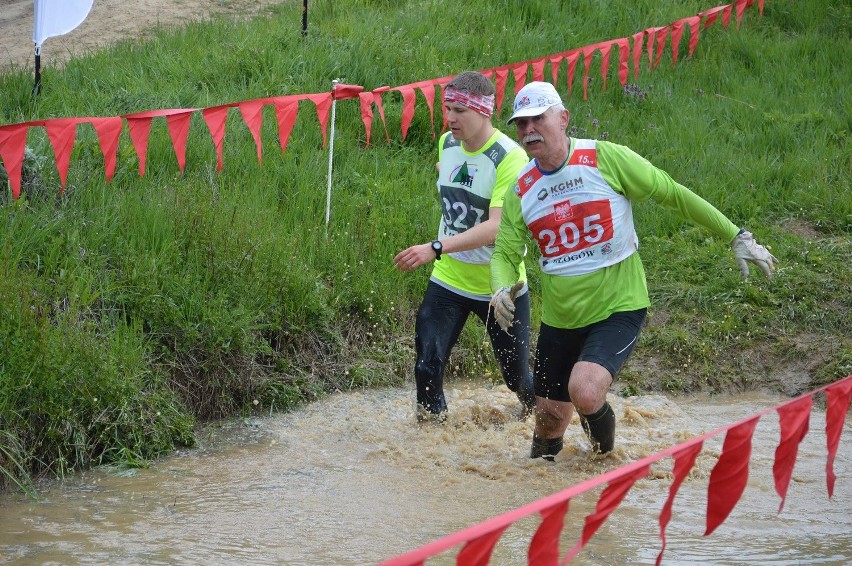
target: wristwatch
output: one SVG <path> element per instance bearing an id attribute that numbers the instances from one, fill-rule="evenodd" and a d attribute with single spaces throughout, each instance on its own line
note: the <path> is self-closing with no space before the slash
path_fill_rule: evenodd
<path id="1" fill-rule="evenodd" d="M 431 242 L 431 247 L 435 254 L 435 260 L 437 261 L 441 259 L 442 250 L 443 248 L 441 243 L 438 239 Z"/>

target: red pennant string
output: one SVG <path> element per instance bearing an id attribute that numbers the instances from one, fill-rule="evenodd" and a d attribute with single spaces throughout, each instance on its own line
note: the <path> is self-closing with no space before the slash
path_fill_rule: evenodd
<path id="1" fill-rule="evenodd" d="M 401 129 L 402 139 L 405 140 L 414 114 L 415 106 L 415 93 L 411 84 L 391 90 L 397 90 L 402 94 L 403 102 L 401 120 Z"/>
<path id="2" fill-rule="evenodd" d="M 45 122 L 45 128 L 55 155 L 56 164 L 60 179 L 60 193 L 64 192 L 69 167 L 71 154 L 75 140 L 78 120 L 73 118 L 68 119 L 52 119 Z"/>
<path id="3" fill-rule="evenodd" d="M 527 62 L 522 63 L 517 65 L 512 68 L 514 81 L 514 93 L 516 96 L 521 89 L 526 83 L 526 78 L 528 67 L 529 66 Z"/>
<path id="4" fill-rule="evenodd" d="M 633 57 L 634 79 L 638 78 L 640 67 L 640 62 L 644 39 L 645 32 L 638 32 L 632 36 L 633 42 Z"/>
<path id="5" fill-rule="evenodd" d="M 711 472 L 708 488 L 707 521 L 707 527 L 704 535 L 708 536 L 725 520 L 742 495 L 748 479 L 748 467 L 752 446 L 752 434 L 760 417 L 754 417 L 743 422 L 728 430 L 719 459 Z"/>
<path id="6" fill-rule="evenodd" d="M 508 68 L 500 68 L 495 70 L 496 82 L 496 96 L 497 94 L 496 102 L 498 119 L 501 116 L 506 84 L 508 76 Z"/>
<path id="7" fill-rule="evenodd" d="M 487 566 L 495 545 L 508 526 L 507 525 L 467 542 L 458 555 L 456 561 L 457 566 Z"/>
<path id="8" fill-rule="evenodd" d="M 152 117 L 126 117 L 130 136 L 138 157 L 139 163 L 138 169 L 140 177 L 144 176 L 145 172 L 148 141 Z"/>
<path id="9" fill-rule="evenodd" d="M 257 154 L 258 162 L 262 164 L 262 148 L 261 137 L 263 110 L 263 100 L 253 100 L 244 102 L 238 105 L 240 113 L 252 136 L 255 142 Z"/>
<path id="10" fill-rule="evenodd" d="M 566 57 L 567 63 L 567 80 L 568 96 L 571 96 L 572 91 L 575 72 L 578 59 L 581 52 L 580 50 L 573 50 L 568 53 Z"/>
<path id="11" fill-rule="evenodd" d="M 567 499 L 541 511 L 542 521 L 532 539 L 528 552 L 528 566 L 552 566 L 557 564 L 559 556 L 559 537 L 564 525 L 564 518 L 568 510 L 570 499 Z"/>
<path id="12" fill-rule="evenodd" d="M 128 122 L 129 130 L 133 144 L 139 158 L 139 170 L 140 176 L 144 176 L 148 141 L 150 133 L 151 122 L 152 118 L 164 116 L 167 117 L 194 111 L 196 109 L 160 109 L 156 110 L 139 112 L 125 115 L 124 118 Z"/>
<path id="13" fill-rule="evenodd" d="M 13 125 L 0 127 L 0 155 L 7 173 L 13 196 L 16 201 L 19 197 L 21 188 L 21 178 L 22 166 L 24 158 L 27 134 L 29 128 L 27 123 Z"/>
<path id="14" fill-rule="evenodd" d="M 221 171 L 223 166 L 223 144 L 225 133 L 225 127 L 229 106 L 225 105 L 222 106 L 211 107 L 202 110 L 202 115 L 207 125 L 213 141 L 217 157 L 217 171 Z"/>
<path id="15" fill-rule="evenodd" d="M 331 93 L 308 94 L 304 97 L 315 103 L 318 118 L 321 128 L 323 143 L 322 147 L 325 148 L 327 144 L 327 125 L 332 101 L 332 97 Z"/>
<path id="16" fill-rule="evenodd" d="M 285 96 L 271 99 L 275 108 L 276 120 L 278 124 L 279 142 L 282 154 L 285 151 L 293 128 L 297 117 L 299 96 Z"/>
<path id="17" fill-rule="evenodd" d="M 845 379 L 826 388 L 827 405 L 826 412 L 826 432 L 828 455 L 826 466 L 827 486 L 829 498 L 833 496 L 834 487 L 836 478 L 833 466 L 846 415 L 852 399 L 852 375 Z"/>
<path id="18" fill-rule="evenodd" d="M 809 418 L 812 405 L 812 398 L 808 396 L 778 407 L 777 411 L 779 416 L 780 426 L 780 440 L 775 452 L 775 460 L 773 466 L 773 474 L 776 491 L 781 499 L 778 511 L 779 515 L 784 507 L 787 491 L 798 452 L 799 445 L 809 430 Z"/>
<path id="19" fill-rule="evenodd" d="M 490 535 L 533 513 L 557 514 L 557 505 L 564 504 L 566 513 L 569 499 L 606 483 L 614 483 L 623 478 L 631 477 L 641 469 L 668 456 L 674 456 L 673 482 L 659 518 L 662 548 L 655 563 L 660 564 L 666 545 L 665 530 L 671 518 L 671 511 L 676 494 L 692 468 L 705 440 L 727 431 L 721 455 L 711 474 L 708 495 L 708 524 L 731 511 L 718 506 L 718 501 L 732 506 L 739 498 L 747 481 L 747 471 L 753 431 L 760 416 L 778 409 L 765 410 L 733 425 L 716 430 L 601 475 L 584 481 L 565 490 L 452 534 L 407 553 L 382 562 L 383 566 L 423 565 L 426 559 L 459 544 Z M 834 453 L 852 397 L 852 374 L 841 381 L 806 395 L 810 398 L 814 393 L 825 390 L 828 397 L 826 423 L 830 455 Z M 536 532 L 535 549 L 531 544 L 529 556 L 545 556 L 557 543 Z M 600 510 L 617 506 L 618 502 L 608 494 L 599 505 Z M 546 520 L 548 526 L 539 528 L 558 534 L 561 529 L 550 521 L 558 521 L 554 516 Z M 617 495 L 622 488 L 613 488 L 611 494 Z"/>
<path id="20" fill-rule="evenodd" d="M 636 481 L 648 475 L 651 464 L 647 464 L 611 481 L 601 494 L 594 513 L 586 517 L 580 541 L 571 549 L 561 563 L 563 566 L 581 551 L 612 512 L 617 508 Z"/>
<path id="21" fill-rule="evenodd" d="M 373 118 L 372 106 L 374 98 L 373 92 L 362 92 L 358 94 L 361 115 L 365 130 L 365 148 L 370 146 L 372 122 Z"/>
<path id="22" fill-rule="evenodd" d="M 538 81 L 540 82 L 544 81 L 544 69 L 547 59 L 545 58 L 534 60 L 531 64 L 533 72 L 533 81 Z"/>
<path id="23" fill-rule="evenodd" d="M 355 98 L 364 90 L 364 87 L 355 85 L 341 84 L 339 83 L 333 86 L 332 95 L 335 100 L 341 100 Z"/>
<path id="24" fill-rule="evenodd" d="M 554 56 L 549 59 L 551 64 L 551 82 L 555 87 L 558 83 L 558 74 L 559 68 L 564 57 L 561 53 L 560 55 Z"/>
<path id="25" fill-rule="evenodd" d="M 430 128 L 432 131 L 432 138 L 435 139 L 434 128 L 434 103 L 435 93 L 434 82 L 423 82 L 419 87 L 426 101 L 430 116 Z"/>
<path id="26" fill-rule="evenodd" d="M 190 121 L 193 110 L 189 110 L 182 113 L 170 115 L 166 117 L 168 130 L 179 168 L 180 172 L 183 173 L 185 166 L 185 160 L 187 140 L 190 125 Z"/>
<path id="27" fill-rule="evenodd" d="M 673 470 L 673 480 L 669 490 L 668 496 L 659 516 L 660 534 L 662 545 L 660 552 L 656 560 L 656 565 L 659 566 L 666 547 L 666 539 L 665 532 L 672 515 L 672 507 L 679 488 L 694 466 L 696 458 L 701 451 L 703 446 L 703 441 L 699 441 L 693 444 L 690 444 L 679 450 L 673 454 L 674 463 Z"/>
<path id="28" fill-rule="evenodd" d="M 104 157 L 105 167 L 105 177 L 108 183 L 113 178 L 116 162 L 117 151 L 120 134 L 124 123 L 120 117 L 107 117 L 105 118 L 91 118 L 90 121 L 96 132 L 101 150 Z"/>

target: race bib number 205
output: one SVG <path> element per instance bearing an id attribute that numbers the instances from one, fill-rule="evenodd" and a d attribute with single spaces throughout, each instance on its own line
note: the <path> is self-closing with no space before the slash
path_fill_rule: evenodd
<path id="1" fill-rule="evenodd" d="M 612 216 L 609 199 L 584 202 L 573 205 L 568 201 L 556 205 L 551 213 L 530 223 L 530 230 L 538 242 L 542 255 L 549 258 L 575 252 L 612 239 L 613 235 Z"/>

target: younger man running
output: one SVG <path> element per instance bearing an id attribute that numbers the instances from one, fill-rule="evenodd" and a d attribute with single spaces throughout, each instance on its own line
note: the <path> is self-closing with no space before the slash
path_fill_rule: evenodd
<path id="1" fill-rule="evenodd" d="M 489 265 L 500 220 L 503 201 L 507 188 L 514 186 L 519 172 L 528 160 L 524 151 L 513 140 L 492 126 L 495 87 L 487 78 L 479 73 L 467 71 L 460 74 L 446 85 L 443 97 L 449 131 L 440 138 L 438 146 L 438 190 L 443 210 L 436 240 L 408 247 L 397 254 L 392 262 L 402 271 L 411 271 L 434 260 L 431 278 L 417 316 L 415 328 L 416 361 L 415 373 L 419 419 L 442 415 L 448 410 L 442 386 L 445 365 L 469 315 L 473 312 L 485 325 L 506 385 L 517 394 L 527 415 L 534 407 L 535 399 L 529 364 L 530 305 L 522 256 L 515 265 L 515 271 L 520 274 L 512 291 L 515 303 L 515 319 L 503 332 L 489 311 L 490 290 Z"/>

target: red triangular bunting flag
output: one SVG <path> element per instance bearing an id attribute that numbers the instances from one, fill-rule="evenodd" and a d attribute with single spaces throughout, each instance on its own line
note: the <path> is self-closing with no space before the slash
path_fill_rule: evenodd
<path id="1" fill-rule="evenodd" d="M 285 96 L 272 99 L 275 108 L 276 118 L 278 124 L 279 142 L 282 154 L 285 151 L 298 113 L 298 102 L 299 98 L 295 96 Z"/>
<path id="2" fill-rule="evenodd" d="M 432 130 L 432 136 L 434 140 L 434 100 L 435 96 L 434 83 L 431 82 L 427 83 L 422 83 L 419 87 L 426 101 L 430 116 L 430 126 Z"/>
<path id="3" fill-rule="evenodd" d="M 389 133 L 387 129 L 384 110 L 383 107 L 382 94 L 390 90 L 389 86 L 384 86 L 373 90 L 374 100 L 381 119 L 382 123 L 386 136 L 386 140 L 389 144 L 390 140 Z"/>
<path id="4" fill-rule="evenodd" d="M 60 179 L 60 193 L 64 191 L 69 167 L 71 154 L 75 140 L 76 135 L 77 119 L 73 118 L 67 119 L 53 119 L 45 121 L 45 128 L 55 155 L 56 164 Z"/>
<path id="5" fill-rule="evenodd" d="M 365 130 L 365 148 L 370 146 L 372 122 L 373 118 L 372 106 L 373 104 L 374 96 L 372 92 L 362 92 L 358 94 L 359 99 L 360 111 Z"/>
<path id="6" fill-rule="evenodd" d="M 552 566 L 558 562 L 559 554 L 559 537 L 564 525 L 564 518 L 568 510 L 570 500 L 567 499 L 541 511 L 542 521 L 531 541 L 528 553 L 528 566 Z"/>
<path id="7" fill-rule="evenodd" d="M 707 527 L 704 536 L 710 535 L 728 516 L 740 498 L 747 484 L 749 463 L 752 447 L 752 435 L 760 416 L 756 416 L 729 429 L 723 444 L 722 452 L 710 475 L 708 489 L 707 520 Z"/>
<path id="8" fill-rule="evenodd" d="M 648 55 L 649 70 L 651 70 L 653 63 L 655 50 L 656 40 L 656 36 L 657 30 L 662 28 L 648 28 L 645 32 L 647 36 L 647 46 L 646 50 Z"/>
<path id="9" fill-rule="evenodd" d="M 692 57 L 699 41 L 700 27 L 700 23 L 701 19 L 699 15 L 694 17 L 686 18 L 690 28 L 690 35 L 688 56 Z"/>
<path id="10" fill-rule="evenodd" d="M 665 43 L 670 29 L 670 25 L 657 29 L 656 34 L 656 53 L 654 61 L 653 68 L 656 69 L 660 62 L 663 52 Z"/>
<path id="11" fill-rule="evenodd" d="M 331 93 L 322 93 L 309 95 L 305 96 L 316 105 L 317 116 L 321 127 L 323 142 L 323 148 L 325 148 L 327 144 L 327 133 L 326 135 L 329 113 L 332 102 L 332 98 Z"/>
<path id="12" fill-rule="evenodd" d="M 640 67 L 640 61 L 643 48 L 644 36 L 645 32 L 638 32 L 632 36 L 633 42 L 633 57 L 634 75 L 634 79 L 638 78 Z"/>
<path id="13" fill-rule="evenodd" d="M 166 116 L 168 130 L 180 171 L 182 173 L 185 167 L 185 160 L 186 148 L 191 116 L 194 110 L 188 110 L 184 112 Z"/>
<path id="14" fill-rule="evenodd" d="M 659 566 L 666 547 L 666 539 L 665 534 L 666 528 L 671 518 L 674 500 L 681 485 L 688 475 L 691 470 L 694 466 L 696 458 L 701 451 L 703 446 L 703 442 L 696 442 L 674 453 L 673 480 L 669 490 L 668 496 L 659 516 L 660 534 L 662 545 L 660 552 L 656 560 L 656 565 Z"/>
<path id="15" fill-rule="evenodd" d="M 139 163 L 139 175 L 144 176 L 145 172 L 148 141 L 152 117 L 126 117 L 125 118 L 128 124 L 130 136 L 138 157 Z"/>
<path id="16" fill-rule="evenodd" d="M 525 84 L 528 67 L 528 63 L 524 62 L 520 64 L 513 67 L 514 86 L 514 90 L 515 96 Z"/>
<path id="17" fill-rule="evenodd" d="M 679 44 L 684 30 L 685 20 L 678 20 L 672 24 L 671 31 L 672 67 L 676 64 L 679 54 Z"/>
<path id="18" fill-rule="evenodd" d="M 123 126 L 123 122 L 121 118 L 117 117 L 91 118 L 90 121 L 96 132 L 105 163 L 105 177 L 108 182 L 112 179 L 115 171 L 117 151 L 120 134 Z"/>
<path id="19" fill-rule="evenodd" d="M 229 107 L 227 105 L 208 108 L 202 110 L 202 114 L 213 141 L 217 157 L 217 171 L 221 171 L 223 164 L 223 144 L 225 133 L 225 126 Z"/>
<path id="20" fill-rule="evenodd" d="M 355 98 L 364 90 L 364 87 L 355 85 L 341 84 L 337 84 L 333 86 L 332 95 L 335 100 L 341 100 Z"/>
<path id="21" fill-rule="evenodd" d="M 545 64 L 547 60 L 544 58 L 542 58 L 531 62 L 533 73 L 533 81 L 537 81 L 541 82 L 544 81 L 544 70 Z"/>
<path id="22" fill-rule="evenodd" d="M 580 552 L 608 517 L 618 506 L 636 481 L 648 475 L 650 468 L 650 464 L 646 464 L 631 472 L 625 474 L 612 480 L 601 494 L 594 513 L 586 516 L 581 538 L 566 556 L 562 563 L 564 565 Z"/>
<path id="23" fill-rule="evenodd" d="M 834 486 L 836 477 L 833 469 L 833 465 L 838 447 L 845 419 L 852 397 L 852 375 L 826 388 L 827 403 L 826 414 L 826 432 L 828 455 L 826 466 L 827 484 L 829 498 L 833 496 Z"/>
<path id="24" fill-rule="evenodd" d="M 600 47 L 602 56 L 601 67 L 602 90 L 606 91 L 606 85 L 607 75 L 612 44 L 610 42 L 605 44 L 601 44 Z"/>
<path id="25" fill-rule="evenodd" d="M 507 525 L 467 542 L 457 556 L 456 561 L 457 565 L 472 566 L 487 566 L 495 545 L 508 526 Z"/>
<path id="26" fill-rule="evenodd" d="M 551 82 L 555 87 L 558 83 L 558 71 L 564 56 L 561 54 L 550 58 L 551 68 Z"/>
<path id="27" fill-rule="evenodd" d="M 737 21 L 737 28 L 741 27 L 740 26 L 743 15 L 746 8 L 750 3 L 751 0 L 737 0 L 735 4 Z"/>
<path id="28" fill-rule="evenodd" d="M 722 24 L 725 29 L 729 24 L 733 8 L 733 4 L 728 4 L 730 5 L 725 6 L 722 12 Z"/>
<path id="29" fill-rule="evenodd" d="M 501 68 L 495 70 L 496 82 L 496 102 L 498 119 L 500 117 L 504 98 L 506 84 L 508 76 L 508 68 Z"/>
<path id="30" fill-rule="evenodd" d="M 20 194 L 21 186 L 21 174 L 25 151 L 26 141 L 28 129 L 28 123 L 0 127 L 0 157 L 6 170 L 14 199 L 18 199 Z"/>
<path id="31" fill-rule="evenodd" d="M 777 411 L 779 415 L 780 429 L 780 440 L 775 452 L 775 460 L 773 466 L 773 474 L 776 491 L 781 498 L 778 513 L 782 511 L 785 501 L 787 491 L 796 459 L 799 445 L 809 430 L 809 418 L 812 405 L 812 399 L 810 395 L 779 407 Z"/>
<path id="32" fill-rule="evenodd" d="M 263 110 L 263 100 L 252 100 L 243 102 L 238 105 L 242 118 L 248 127 L 256 145 L 257 156 L 259 163 L 262 163 L 262 148 L 261 137 Z"/>
<path id="33" fill-rule="evenodd" d="M 629 61 L 630 53 L 629 40 L 626 38 L 622 38 L 615 41 L 619 48 L 619 72 L 618 70 L 619 81 L 622 86 L 626 84 L 629 73 Z"/>
<path id="34" fill-rule="evenodd" d="M 567 65 L 567 80 L 568 96 L 571 96 L 573 86 L 573 82 L 576 68 L 576 64 L 579 58 L 581 52 L 578 50 L 573 50 L 566 55 Z"/>
<path id="35" fill-rule="evenodd" d="M 403 101 L 401 120 L 401 129 L 402 139 L 405 140 L 415 112 L 415 93 L 411 84 L 394 89 L 401 93 Z"/>
<path id="36" fill-rule="evenodd" d="M 715 22 L 718 17 L 718 14 L 724 10 L 730 8 L 730 5 L 723 6 L 719 6 L 698 14 L 701 18 L 706 18 L 704 22 L 704 29 L 706 29 Z"/>
<path id="37" fill-rule="evenodd" d="M 585 66 L 583 76 L 583 99 L 588 100 L 588 92 L 589 74 L 592 58 L 594 53 L 598 48 L 598 44 L 587 46 L 582 49 L 584 57 L 584 64 Z"/>

